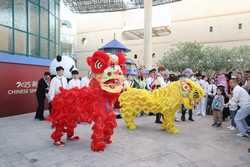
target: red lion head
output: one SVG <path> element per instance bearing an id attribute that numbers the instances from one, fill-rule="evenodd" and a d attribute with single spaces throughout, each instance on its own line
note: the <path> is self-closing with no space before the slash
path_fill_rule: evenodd
<path id="1" fill-rule="evenodd" d="M 124 75 L 126 71 L 125 66 L 125 56 L 121 53 L 113 54 L 109 54 L 102 51 L 96 51 L 93 55 L 87 58 L 87 62 L 90 67 L 92 72 L 95 75 L 93 76 L 100 84 L 102 89 L 110 93 L 119 93 L 121 92 L 124 79 Z"/>

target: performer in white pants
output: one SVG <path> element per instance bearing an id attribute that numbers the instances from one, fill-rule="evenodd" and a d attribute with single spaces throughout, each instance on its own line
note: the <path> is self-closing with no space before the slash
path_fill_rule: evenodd
<path id="1" fill-rule="evenodd" d="M 196 110 L 196 114 L 199 115 L 206 116 L 207 99 L 208 89 L 209 85 L 207 81 L 206 80 L 207 77 L 205 76 L 199 76 L 200 78 L 198 82 L 204 90 L 205 92 L 205 96 L 201 98 L 201 100 L 199 104 L 197 105 Z"/>

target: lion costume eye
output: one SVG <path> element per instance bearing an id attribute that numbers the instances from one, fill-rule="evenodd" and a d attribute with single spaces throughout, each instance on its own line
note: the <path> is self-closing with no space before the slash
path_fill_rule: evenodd
<path id="1" fill-rule="evenodd" d="M 184 83 L 182 87 L 184 91 L 185 91 L 189 92 L 190 90 L 190 86 L 188 84 Z"/>
<path id="2" fill-rule="evenodd" d="M 193 94 L 193 98 L 198 99 L 199 97 L 199 93 L 198 92 L 194 92 Z"/>
<path id="3" fill-rule="evenodd" d="M 103 67 L 103 63 L 101 61 L 97 60 L 95 63 L 95 68 L 97 69 L 101 69 Z"/>

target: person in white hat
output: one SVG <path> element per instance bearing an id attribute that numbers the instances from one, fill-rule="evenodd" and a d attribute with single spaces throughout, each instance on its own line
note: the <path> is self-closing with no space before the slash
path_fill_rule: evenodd
<path id="1" fill-rule="evenodd" d="M 69 82 L 68 87 L 69 89 L 76 88 L 81 88 L 81 83 L 79 75 L 79 72 L 76 68 L 72 70 L 71 75 L 72 73 L 72 78 Z"/>

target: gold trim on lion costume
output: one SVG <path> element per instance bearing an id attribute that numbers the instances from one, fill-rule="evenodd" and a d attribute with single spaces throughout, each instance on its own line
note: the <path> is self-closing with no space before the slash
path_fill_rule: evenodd
<path id="1" fill-rule="evenodd" d="M 204 91 L 200 85 L 192 81 L 187 79 L 188 80 L 182 80 L 170 83 L 168 86 L 160 88 L 152 92 L 146 90 L 133 88 L 129 88 L 120 95 L 119 99 L 121 110 L 122 117 L 128 129 L 136 129 L 136 125 L 134 120 L 138 113 L 143 112 L 147 113 L 151 112 L 152 113 L 162 113 L 164 118 L 163 120 L 162 127 L 164 129 L 168 132 L 174 134 L 180 131 L 174 126 L 175 113 L 180 107 L 182 103 L 187 109 L 192 109 L 194 104 L 196 104 L 204 94 Z"/>

